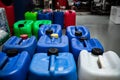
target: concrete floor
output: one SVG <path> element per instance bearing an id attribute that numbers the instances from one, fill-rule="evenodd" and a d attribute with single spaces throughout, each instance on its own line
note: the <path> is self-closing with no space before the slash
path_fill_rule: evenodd
<path id="1" fill-rule="evenodd" d="M 104 16 L 88 15 L 79 15 L 77 16 L 77 20 L 76 24 L 79 25 L 83 25 L 87 26 L 90 31 L 92 39 L 93 38 L 97 38 L 102 44 L 105 50 L 106 51 L 111 50 L 115 52 L 120 56 L 120 33 L 119 35 L 120 31 L 120 25 L 116 25 L 110 21 L 109 20 L 109 16 Z"/>

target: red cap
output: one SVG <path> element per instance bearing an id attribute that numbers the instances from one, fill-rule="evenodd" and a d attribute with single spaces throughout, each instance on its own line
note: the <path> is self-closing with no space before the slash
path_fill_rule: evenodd
<path id="1" fill-rule="evenodd" d="M 28 35 L 27 34 L 23 34 L 19 36 L 23 39 L 27 39 L 28 37 Z"/>

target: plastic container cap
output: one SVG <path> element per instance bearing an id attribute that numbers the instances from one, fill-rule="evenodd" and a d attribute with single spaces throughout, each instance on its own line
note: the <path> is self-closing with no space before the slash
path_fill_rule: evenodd
<path id="1" fill-rule="evenodd" d="M 82 32 L 80 31 L 75 31 L 75 36 L 82 36 Z"/>
<path id="2" fill-rule="evenodd" d="M 27 39 L 28 37 L 28 35 L 27 34 L 23 34 L 19 36 L 23 39 Z"/>
<path id="3" fill-rule="evenodd" d="M 53 30 L 46 30 L 46 34 L 48 35 L 53 33 Z"/>
<path id="4" fill-rule="evenodd" d="M 48 51 L 48 56 L 53 55 L 59 56 L 58 55 L 58 49 L 56 48 L 50 48 Z"/>
<path id="5" fill-rule="evenodd" d="M 102 55 L 103 53 L 102 49 L 98 48 L 93 48 L 91 52 L 93 53 L 91 54 L 98 56 L 98 55 Z"/>
<path id="6" fill-rule="evenodd" d="M 59 34 L 52 34 L 49 36 L 56 38 L 60 37 L 57 35 Z"/>
<path id="7" fill-rule="evenodd" d="M 17 55 L 18 54 L 18 50 L 16 49 L 9 49 L 11 50 L 6 50 L 7 55 L 11 57 Z"/>

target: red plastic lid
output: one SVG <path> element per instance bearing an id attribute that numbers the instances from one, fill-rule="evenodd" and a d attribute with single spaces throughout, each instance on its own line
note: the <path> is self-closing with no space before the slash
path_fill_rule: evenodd
<path id="1" fill-rule="evenodd" d="M 23 34 L 19 36 L 23 39 L 27 39 L 28 37 L 28 35 L 27 34 Z"/>

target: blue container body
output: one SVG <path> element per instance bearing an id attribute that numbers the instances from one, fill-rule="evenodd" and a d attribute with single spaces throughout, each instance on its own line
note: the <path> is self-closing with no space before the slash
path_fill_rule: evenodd
<path id="1" fill-rule="evenodd" d="M 29 37 L 31 38 L 24 39 L 14 36 L 10 38 L 3 44 L 2 51 L 4 52 L 9 49 L 17 49 L 18 51 L 19 52 L 26 51 L 30 54 L 31 58 L 35 52 L 36 47 L 37 43 L 36 37 L 34 36 Z"/>
<path id="2" fill-rule="evenodd" d="M 57 12 L 53 12 L 53 23 L 56 24 L 60 24 L 63 29 L 64 27 L 64 12 L 56 11 Z"/>
<path id="3" fill-rule="evenodd" d="M 60 35 L 58 36 L 62 36 L 62 30 L 60 25 L 58 24 L 45 24 L 47 25 L 42 25 L 39 29 L 38 34 L 38 38 L 39 38 L 44 35 L 46 35 L 46 30 L 52 30 L 53 32 L 54 33 Z"/>
<path id="4" fill-rule="evenodd" d="M 69 26 L 68 28 L 67 26 L 66 34 L 68 37 L 70 41 L 72 38 L 79 38 L 84 37 L 82 38 L 90 39 L 90 33 L 87 27 L 83 26 Z M 79 31 L 82 32 L 82 36 L 77 36 L 75 35 L 75 31 Z"/>
<path id="5" fill-rule="evenodd" d="M 38 14 L 38 20 L 49 20 L 53 21 L 53 13 L 51 12 L 45 12 L 39 11 Z"/>
<path id="6" fill-rule="evenodd" d="M 3 64 L 4 66 L 4 62 L 9 58 L 6 56 L 7 55 L 1 52 L 0 55 L 0 70 L 2 67 Z M 1 80 L 1 79 L 0 78 L 0 80 Z"/>
<path id="7" fill-rule="evenodd" d="M 26 80 L 28 69 L 29 71 L 30 59 L 30 54 L 29 56 L 28 52 L 24 51 L 22 52 L 17 54 L 17 55 L 10 57 L 5 54 L 7 53 L 0 52 L 0 58 L 2 54 L 2 59 L 0 61 L 1 62 L 4 64 L 0 64 L 0 66 L 3 66 L 1 67 L 0 68 L 0 80 Z"/>
<path id="8" fill-rule="evenodd" d="M 30 74 L 29 72 L 29 80 L 77 80 L 77 75 L 75 62 L 73 57 L 71 53 L 63 52 L 64 53 L 59 53 L 58 56 L 53 55 L 49 56 L 48 57 L 47 53 L 39 53 L 35 54 L 31 62 L 29 70 Z"/>
<path id="9" fill-rule="evenodd" d="M 60 51 L 58 52 L 68 52 L 69 50 L 69 46 L 68 37 L 64 35 L 58 38 L 52 38 L 46 35 L 44 36 L 42 36 L 39 40 L 37 44 L 37 52 L 43 52 L 47 53 L 48 49 L 51 48 L 56 48 Z"/>
<path id="10" fill-rule="evenodd" d="M 27 11 L 31 10 L 32 8 L 31 9 L 32 4 L 32 0 L 26 0 L 28 1 L 24 0 L 14 0 L 14 7 L 15 15 L 15 19 L 16 21 L 20 20 L 24 20 L 24 13 Z"/>
<path id="11" fill-rule="evenodd" d="M 103 46 L 102 45 L 98 40 L 94 38 L 87 40 L 81 41 L 76 38 L 73 38 L 71 41 L 72 51 L 75 61 L 77 62 L 79 54 L 82 50 L 88 50 L 86 51 L 91 52 L 93 48 L 99 48 L 104 52 Z"/>

